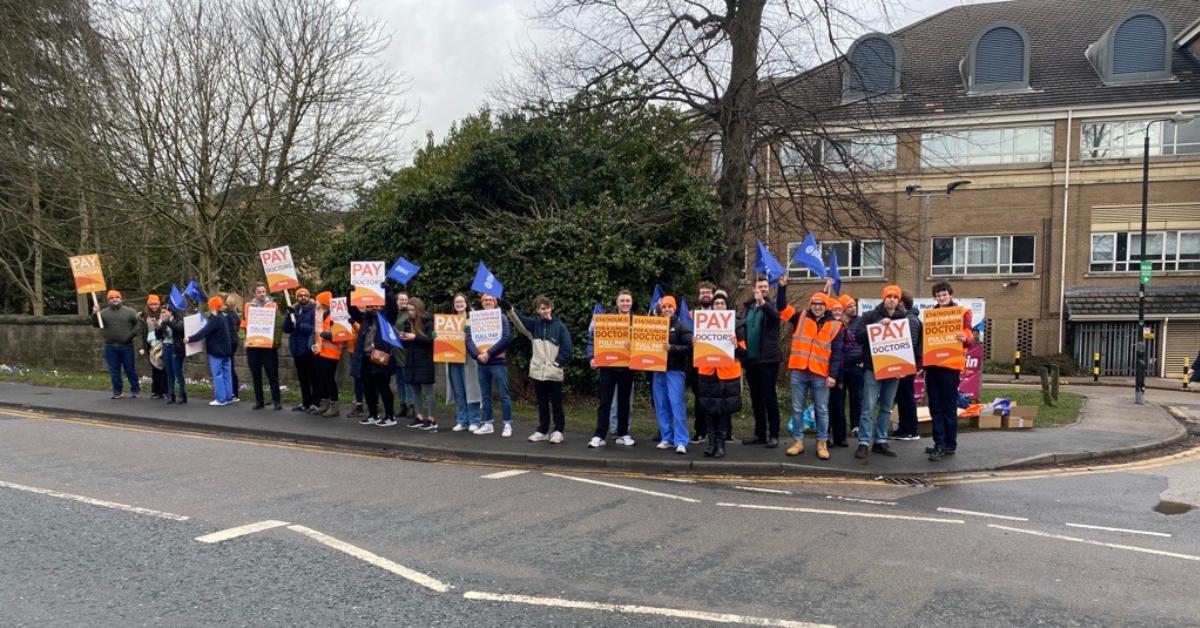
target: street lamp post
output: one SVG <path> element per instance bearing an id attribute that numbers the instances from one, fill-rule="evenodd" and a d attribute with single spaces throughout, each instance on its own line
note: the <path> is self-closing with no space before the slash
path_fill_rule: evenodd
<path id="1" fill-rule="evenodd" d="M 925 192 L 920 191 L 921 185 L 906 185 L 906 192 L 909 199 L 918 196 L 922 199 L 922 211 L 920 219 L 916 287 L 916 296 L 918 297 L 923 294 L 924 268 L 924 252 L 926 244 L 928 226 L 931 210 L 931 201 L 934 196 L 943 196 L 948 198 L 955 190 L 964 185 L 971 184 L 970 180 L 958 180 L 947 185 L 945 193 Z"/>

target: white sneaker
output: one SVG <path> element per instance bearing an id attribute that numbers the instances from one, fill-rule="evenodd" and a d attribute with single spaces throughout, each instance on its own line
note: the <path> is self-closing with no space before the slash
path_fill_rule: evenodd
<path id="1" fill-rule="evenodd" d="M 528 437 L 528 442 L 541 442 L 547 440 L 547 435 L 539 431 L 535 432 L 535 433 Z"/>
<path id="2" fill-rule="evenodd" d="M 397 421 L 393 418 L 386 418 L 379 421 L 375 425 L 382 427 L 391 427 L 397 425 Z"/>
<path id="3" fill-rule="evenodd" d="M 467 430 L 473 434 L 477 433 L 480 427 L 478 424 L 473 424 L 468 426 Z"/>
<path id="4" fill-rule="evenodd" d="M 511 423 L 505 423 L 502 432 L 501 436 L 506 438 L 511 437 L 513 432 Z"/>
<path id="5" fill-rule="evenodd" d="M 220 400 L 214 399 L 208 403 L 209 406 L 219 406 L 224 405 L 219 401 Z"/>
<path id="6" fill-rule="evenodd" d="M 452 429 L 453 432 L 459 432 L 466 431 L 468 428 L 460 424 L 455 424 L 455 425 Z"/>
<path id="7" fill-rule="evenodd" d="M 687 449 L 685 445 L 679 445 L 675 447 L 675 452 L 678 454 L 685 454 L 687 453 Z"/>
<path id="8" fill-rule="evenodd" d="M 378 423 L 379 419 L 375 417 L 368 416 L 361 419 L 357 422 L 361 425 L 374 425 Z"/>
<path id="9" fill-rule="evenodd" d="M 606 446 L 606 441 L 598 437 L 593 437 L 589 442 L 587 446 L 589 448 L 600 448 Z"/>
<path id="10" fill-rule="evenodd" d="M 671 449 L 672 445 L 666 441 L 660 441 L 656 447 L 656 449 L 663 450 Z"/>
<path id="11" fill-rule="evenodd" d="M 629 435 L 619 437 L 615 440 L 615 444 L 619 445 L 628 446 L 633 446 L 637 443 Z"/>
<path id="12" fill-rule="evenodd" d="M 479 426 L 474 432 L 475 435 L 485 435 L 494 433 L 494 429 L 492 423 L 484 423 Z"/>
<path id="13" fill-rule="evenodd" d="M 559 431 L 555 431 L 550 434 L 549 439 L 550 444 L 558 444 L 562 443 L 564 439 L 564 435 Z"/>

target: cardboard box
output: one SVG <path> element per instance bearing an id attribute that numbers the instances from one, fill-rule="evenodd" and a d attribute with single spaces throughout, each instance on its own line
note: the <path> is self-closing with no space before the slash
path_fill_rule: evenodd
<path id="1" fill-rule="evenodd" d="M 971 426 L 981 430 L 988 429 L 999 429 L 1002 427 L 1003 419 L 1000 415 L 996 414 L 989 415 L 985 414 L 981 414 L 981 415 L 972 419 Z"/>
<path id="2" fill-rule="evenodd" d="M 1016 415 L 1011 415 L 1007 417 L 1002 418 L 1002 427 L 1005 429 L 1032 429 L 1034 426 L 1034 418 L 1024 417 Z"/>

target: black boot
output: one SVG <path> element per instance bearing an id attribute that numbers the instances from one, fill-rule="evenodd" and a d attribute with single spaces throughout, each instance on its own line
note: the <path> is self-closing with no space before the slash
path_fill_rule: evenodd
<path id="1" fill-rule="evenodd" d="M 725 457 L 726 453 L 725 444 L 725 440 L 718 435 L 716 439 L 716 444 L 715 451 L 713 457 L 718 459 Z"/>
<path id="2" fill-rule="evenodd" d="M 716 443 L 718 439 L 716 434 L 709 434 L 707 438 L 707 447 L 702 454 L 707 457 L 714 457 L 717 447 Z"/>
<path id="3" fill-rule="evenodd" d="M 186 404 L 188 400 L 187 394 L 186 393 L 182 393 L 179 402 L 181 404 Z"/>
<path id="4" fill-rule="evenodd" d="M 171 404 L 175 404 L 176 402 L 176 396 L 173 394 L 168 397 L 168 398 L 166 402 L 168 405 Z"/>

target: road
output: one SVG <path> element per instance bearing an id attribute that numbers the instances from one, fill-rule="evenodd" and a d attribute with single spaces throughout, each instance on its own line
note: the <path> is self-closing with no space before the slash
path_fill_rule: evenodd
<path id="1" fill-rule="evenodd" d="M 672 481 L 656 478 L 425 463 L 43 417 L 7 410 L 0 417 L 0 618 L 5 626 L 265 625 L 590 626 L 713 625 L 722 622 L 766 625 L 1011 626 L 1200 626 L 1200 510 L 1168 515 L 1153 510 L 1161 501 L 1200 505 L 1200 450 L 1114 467 L 953 478 L 933 486 L 905 487 L 866 481 Z M 239 527 L 260 522 L 265 529 L 239 535 Z"/>

